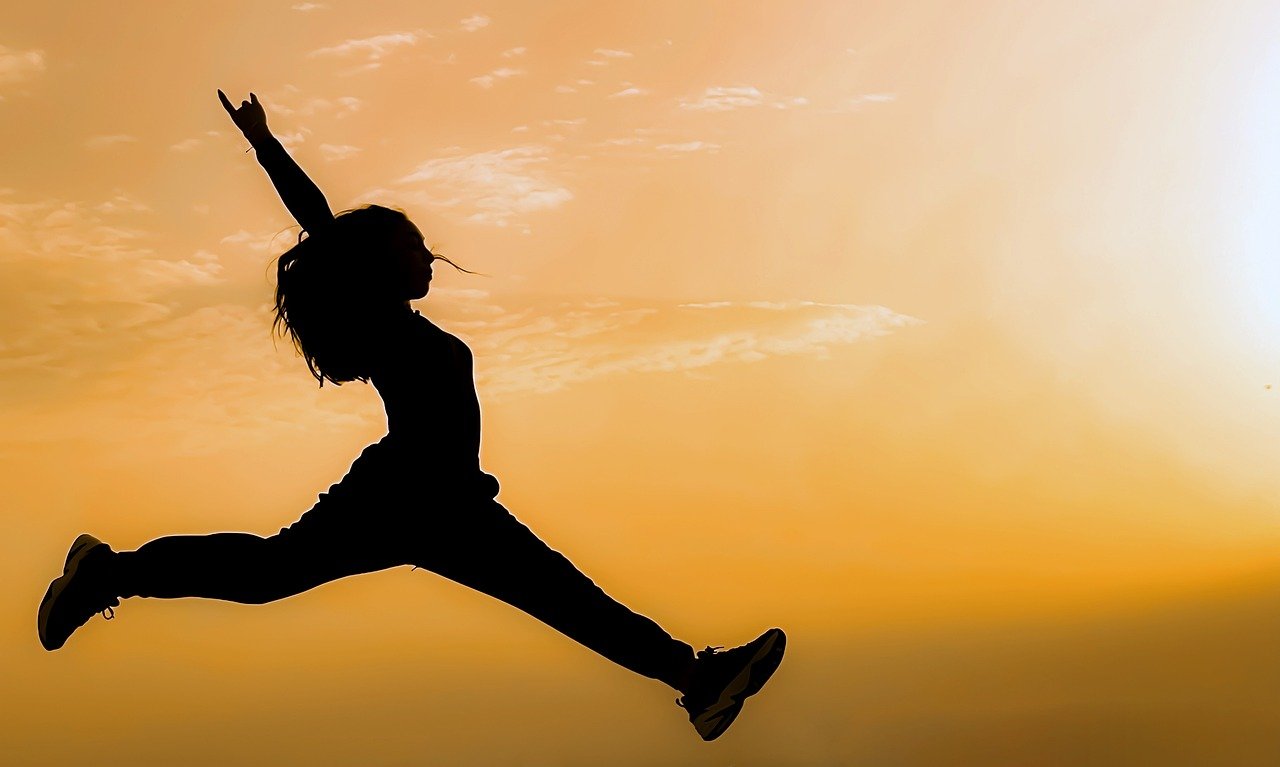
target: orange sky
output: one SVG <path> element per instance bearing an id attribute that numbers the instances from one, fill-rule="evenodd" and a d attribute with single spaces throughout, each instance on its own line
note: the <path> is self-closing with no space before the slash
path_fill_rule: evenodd
<path id="1" fill-rule="evenodd" d="M 1184 755 L 1235 753 L 1270 764 L 1262 722 L 1280 723 L 1280 696 L 1242 680 L 1277 679 L 1277 660 L 1252 639 L 1222 674 L 1190 674 L 1240 637 L 1280 637 L 1266 609 L 1280 594 L 1280 226 L 1280 65 L 1273 3 L 999 2 L 283 3 L 128 3 L 6 8 L 0 42 L 0 431 L 4 674 L 14 680 L 0 735 L 29 764 L 62 764 L 83 753 L 161 764 L 214 728 L 225 743 L 204 753 L 208 763 L 253 763 L 235 744 L 272 743 L 270 763 L 350 763 L 363 748 L 394 764 L 431 752 L 440 763 L 939 764 L 910 734 L 916 721 L 963 763 L 1084 763 L 1052 745 L 1080 731 L 1097 765 L 1160 753 L 1149 731 L 1176 729 Z M 60 653 L 44 655 L 31 627 L 38 599 L 76 533 L 89 530 L 121 549 L 170 532 L 272 531 L 295 520 L 385 426 L 375 392 L 360 384 L 318 390 L 290 348 L 269 338 L 270 263 L 297 232 L 214 95 L 220 86 L 236 100 L 255 90 L 274 130 L 340 209 L 375 200 L 404 208 L 436 249 L 486 277 L 441 270 L 420 310 L 473 346 L 485 421 L 483 464 L 502 481 L 501 502 L 615 595 L 695 644 L 737 644 L 772 624 L 793 634 L 788 664 L 725 740 L 704 746 L 653 683 L 631 678 L 510 609 L 423 574 L 395 571 L 337 584 L 272 607 L 128 601 L 111 626 L 95 620 Z M 1201 627 L 1163 654 L 1141 649 L 1180 621 Z M 977 747 L 1002 727 L 1025 733 L 1003 757 Z M 958 658 L 1003 680 L 1000 695 L 945 663 Z M 1170 710 L 1168 680 L 1182 679 L 1186 699 Z M 492 732 L 490 704 L 515 723 Z M 70 734 L 51 706 L 81 722 Z"/>

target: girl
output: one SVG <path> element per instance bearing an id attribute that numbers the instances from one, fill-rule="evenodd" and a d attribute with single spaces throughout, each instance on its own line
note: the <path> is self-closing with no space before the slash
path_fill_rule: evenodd
<path id="1" fill-rule="evenodd" d="M 86 533 L 71 545 L 62 576 L 52 581 L 38 611 L 38 634 L 46 650 L 56 650 L 96 612 L 110 618 L 122 597 L 201 597 L 255 604 L 281 599 L 343 577 L 408 564 L 427 569 L 513 605 L 626 668 L 672 686 L 702 739 L 713 740 L 733 722 L 746 698 L 759 690 L 781 662 L 786 636 L 776 627 L 738 649 L 694 651 L 653 622 L 616 602 L 497 503 L 498 481 L 479 467 L 480 417 L 469 347 L 410 308 L 409 301 L 428 295 L 435 259 L 419 230 L 402 212 L 373 205 L 333 215 L 323 195 L 268 130 L 264 110 L 254 94 L 237 108 L 218 90 L 222 105 L 248 140 L 287 208 L 308 235 L 278 259 L 275 298 L 275 329 L 287 333 L 319 383 L 371 382 L 384 402 L 389 434 L 362 452 L 346 475 L 295 523 L 268 538 L 242 533 L 162 537 L 131 552 L 117 552 Z M 438 502 L 427 505 L 414 499 L 432 490 Z"/>

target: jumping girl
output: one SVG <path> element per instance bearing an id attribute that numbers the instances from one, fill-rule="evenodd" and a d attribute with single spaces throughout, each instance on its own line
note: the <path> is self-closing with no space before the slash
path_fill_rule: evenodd
<path id="1" fill-rule="evenodd" d="M 499 486 L 479 465 L 480 415 L 469 347 L 410 308 L 410 301 L 428 295 L 434 260 L 450 261 L 429 252 L 421 232 L 401 211 L 371 205 L 333 215 L 323 194 L 270 133 L 264 110 L 254 94 L 237 108 L 219 91 L 223 107 L 250 143 L 284 203 L 307 235 L 278 259 L 274 327 L 289 337 L 319 383 L 371 382 L 384 402 L 389 433 L 362 451 L 345 476 L 296 522 L 267 538 L 241 533 L 161 537 L 129 552 L 118 552 L 86 533 L 72 543 L 62 575 L 51 583 L 38 611 L 38 635 L 46 650 L 56 650 L 96 612 L 111 618 L 120 599 L 198 597 L 261 605 L 344 577 L 404 565 L 424 568 L 513 605 L 625 668 L 668 685 L 683 694 L 677 701 L 704 740 L 714 740 L 735 720 L 746 698 L 759 691 L 782 660 L 786 635 L 776 627 L 737 649 L 697 651 L 608 596 L 562 555 L 548 547 L 495 500 Z"/>

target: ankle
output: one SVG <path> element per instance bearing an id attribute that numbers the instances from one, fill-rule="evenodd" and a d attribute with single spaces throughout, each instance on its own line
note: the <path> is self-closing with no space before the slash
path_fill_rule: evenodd
<path id="1" fill-rule="evenodd" d="M 682 693 L 687 694 L 692 690 L 696 664 L 695 658 L 690 658 L 687 663 L 682 666 L 672 681 L 672 687 Z"/>

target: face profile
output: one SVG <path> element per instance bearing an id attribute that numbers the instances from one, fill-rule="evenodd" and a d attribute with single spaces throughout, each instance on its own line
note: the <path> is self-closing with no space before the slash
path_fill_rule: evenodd
<path id="1" fill-rule="evenodd" d="M 415 226 L 406 222 L 407 226 L 394 245 L 395 273 L 403 286 L 406 300 L 421 299 L 427 295 L 433 275 L 432 263 L 435 259 L 425 244 L 423 236 Z"/>

